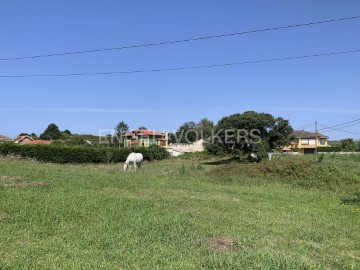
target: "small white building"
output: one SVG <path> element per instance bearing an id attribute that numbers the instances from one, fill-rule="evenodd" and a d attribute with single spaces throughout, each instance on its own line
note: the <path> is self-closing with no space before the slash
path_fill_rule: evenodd
<path id="1" fill-rule="evenodd" d="M 204 151 L 204 145 L 203 145 L 205 141 L 202 139 L 192 143 L 176 143 L 170 144 L 167 148 L 167 149 L 171 156 L 177 156 L 186 153 L 200 152 Z"/>

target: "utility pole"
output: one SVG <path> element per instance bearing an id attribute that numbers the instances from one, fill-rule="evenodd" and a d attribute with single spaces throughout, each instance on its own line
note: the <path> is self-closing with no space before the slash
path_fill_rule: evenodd
<path id="1" fill-rule="evenodd" d="M 318 159 L 318 153 L 317 144 L 317 140 L 318 136 L 317 136 L 318 134 L 317 121 L 315 121 L 315 158 L 317 163 Z"/>

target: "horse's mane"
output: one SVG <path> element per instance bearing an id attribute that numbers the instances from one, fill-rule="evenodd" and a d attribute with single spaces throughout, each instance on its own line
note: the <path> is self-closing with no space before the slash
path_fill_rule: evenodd
<path id="1" fill-rule="evenodd" d="M 125 163 L 129 163 L 129 162 L 131 158 L 135 153 L 133 152 L 129 154 L 125 162 Z"/>

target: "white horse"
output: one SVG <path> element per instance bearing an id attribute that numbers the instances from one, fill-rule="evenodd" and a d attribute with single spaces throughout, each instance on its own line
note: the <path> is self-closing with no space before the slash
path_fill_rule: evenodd
<path id="1" fill-rule="evenodd" d="M 130 166 L 132 163 L 136 172 L 137 168 L 141 169 L 140 168 L 143 161 L 143 155 L 140 153 L 130 153 L 126 160 L 124 164 L 124 171 L 125 171 L 130 168 Z"/>

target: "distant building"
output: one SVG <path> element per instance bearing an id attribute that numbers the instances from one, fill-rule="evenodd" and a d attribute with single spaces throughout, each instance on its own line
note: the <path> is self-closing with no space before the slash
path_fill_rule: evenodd
<path id="1" fill-rule="evenodd" d="M 201 139 L 200 140 L 190 143 L 176 143 L 170 144 L 167 148 L 169 149 L 168 150 L 172 156 L 175 156 L 186 153 L 200 152 L 204 151 L 204 145 L 205 140 Z"/>
<path id="2" fill-rule="evenodd" d="M 162 133 L 154 131 L 148 130 L 134 130 L 125 134 L 123 141 L 124 145 L 124 147 L 132 147 L 139 146 L 148 147 L 151 145 L 158 145 L 163 147 L 167 147 L 168 145 L 168 133 L 166 132 Z"/>
<path id="3" fill-rule="evenodd" d="M 328 147 L 328 136 L 324 135 L 324 134 L 312 132 L 308 132 L 304 130 L 299 130 L 301 131 L 294 131 L 293 134 L 295 138 L 294 142 L 291 145 L 283 147 L 282 150 L 284 152 L 288 152 L 293 151 L 294 148 L 298 148 L 299 154 L 314 154 L 315 152 L 316 147 Z"/>
<path id="4" fill-rule="evenodd" d="M 14 140 L 9 137 L 2 135 L 0 135 L 0 142 L 7 142 L 12 141 Z"/>
<path id="5" fill-rule="evenodd" d="M 49 140 L 36 140 L 31 137 L 32 136 L 26 135 L 20 135 L 22 136 L 18 136 L 14 143 L 19 144 L 51 144 L 51 141 Z"/>

